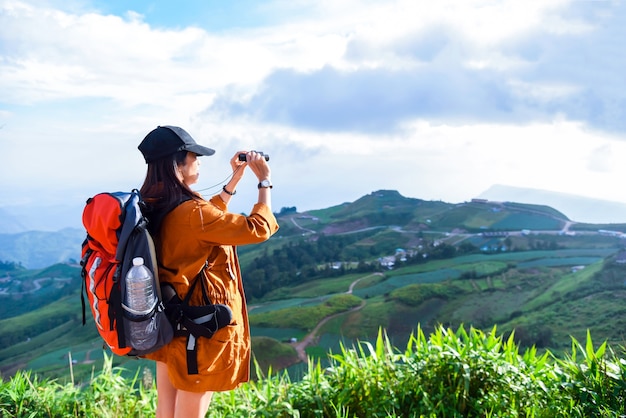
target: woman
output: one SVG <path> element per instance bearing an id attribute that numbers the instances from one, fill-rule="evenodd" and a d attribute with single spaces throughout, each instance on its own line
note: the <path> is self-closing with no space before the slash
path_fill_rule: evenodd
<path id="1" fill-rule="evenodd" d="M 147 205 L 146 212 L 155 241 L 159 265 L 159 280 L 172 284 L 181 299 L 186 296 L 194 279 L 202 280 L 212 304 L 226 304 L 232 310 L 232 321 L 209 338 L 197 338 L 197 374 L 189 374 L 186 349 L 187 338 L 175 337 L 168 345 L 145 357 L 156 361 L 157 381 L 157 417 L 205 417 L 213 392 L 231 390 L 250 378 L 250 334 L 241 274 L 235 246 L 263 242 L 279 229 L 271 209 L 270 188 L 270 168 L 261 153 L 239 151 L 230 159 L 233 175 L 220 192 L 207 201 L 189 187 L 198 181 L 199 171 L 198 156 L 214 154 L 214 150 L 197 144 L 189 134 L 181 128 L 172 126 L 159 126 L 146 136 L 139 147 L 148 165 L 147 175 L 140 192 Z M 248 166 L 258 179 L 258 202 L 254 204 L 249 216 L 229 213 L 226 208 Z M 203 305 L 201 286 L 195 286 L 191 294 L 190 305 Z M 239 161 L 239 153 L 246 153 L 246 161 Z"/>

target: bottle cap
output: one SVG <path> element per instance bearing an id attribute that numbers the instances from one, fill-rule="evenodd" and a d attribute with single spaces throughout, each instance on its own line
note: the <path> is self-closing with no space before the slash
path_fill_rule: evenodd
<path id="1" fill-rule="evenodd" d="M 144 261 L 143 257 L 134 257 L 132 261 L 134 266 L 144 265 Z"/>

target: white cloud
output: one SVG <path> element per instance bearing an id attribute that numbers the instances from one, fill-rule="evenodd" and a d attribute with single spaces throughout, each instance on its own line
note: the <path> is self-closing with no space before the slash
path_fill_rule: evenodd
<path id="1" fill-rule="evenodd" d="M 118 15 L 98 13 L 66 2 L 61 10 L 48 2 L 3 0 L 0 9 L 0 177 L 16 180 L 2 184 L 3 199 L 10 199 L 9 188 L 115 188 L 140 182 L 145 168 L 135 145 L 157 124 L 179 124 L 219 151 L 203 164 L 202 187 L 209 187 L 228 175 L 227 157 L 237 149 L 260 149 L 272 154 L 277 207 L 319 208 L 355 199 L 378 188 L 397 189 L 406 196 L 461 202 L 479 194 L 495 183 L 552 190 L 626 202 L 621 186 L 626 124 L 621 40 L 625 34 L 621 19 L 626 13 L 623 3 L 555 1 L 367 1 L 273 2 L 263 6 L 285 15 L 280 24 L 213 31 L 205 27 L 156 27 L 140 9 Z M 253 201 L 254 181 L 238 195 L 239 202 Z"/>
<path id="2" fill-rule="evenodd" d="M 607 173 L 611 174 L 614 169 L 615 159 L 615 154 L 614 147 L 609 143 L 603 143 L 596 148 L 590 151 L 588 158 L 587 166 L 591 172 Z"/>

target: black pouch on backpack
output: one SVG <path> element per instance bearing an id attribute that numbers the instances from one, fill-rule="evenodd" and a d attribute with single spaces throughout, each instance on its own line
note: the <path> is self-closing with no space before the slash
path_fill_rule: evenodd
<path id="1" fill-rule="evenodd" d="M 201 337 L 212 338 L 216 331 L 232 323 L 232 311 L 227 305 L 219 304 L 212 304 L 206 293 L 205 287 L 200 272 L 196 277 L 183 301 L 177 294 L 173 286 L 168 283 L 161 284 L 161 291 L 166 313 L 176 336 L 183 336 L 187 338 L 187 371 L 189 375 L 198 374 L 197 349 L 196 340 Z M 198 306 L 189 306 L 189 300 L 196 285 L 200 280 L 202 289 L 204 305 Z"/>
<path id="2" fill-rule="evenodd" d="M 204 284 L 201 284 L 203 292 L 204 305 L 198 306 L 193 306 L 189 305 L 189 300 L 198 281 L 202 280 L 199 274 L 192 284 L 184 300 L 177 295 L 172 285 L 168 283 L 161 284 L 161 290 L 165 307 L 165 311 L 170 322 L 175 331 L 175 335 L 186 335 L 190 333 L 196 338 L 200 337 L 211 338 L 216 331 L 228 325 L 232 322 L 232 311 L 227 305 L 221 304 L 213 304 L 208 298 L 204 289 Z"/>

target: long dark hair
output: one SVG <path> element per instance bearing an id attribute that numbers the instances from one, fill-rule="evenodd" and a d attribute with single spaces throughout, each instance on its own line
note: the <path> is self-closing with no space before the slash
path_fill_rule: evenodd
<path id="1" fill-rule="evenodd" d="M 171 156 L 163 158 L 148 164 L 146 177 L 140 191 L 141 196 L 145 204 L 144 214 L 149 220 L 148 228 L 152 234 L 156 234 L 165 215 L 181 203 L 187 200 L 193 199 L 200 200 L 200 196 L 192 190 L 178 178 L 176 174 L 177 166 L 183 164 L 187 155 L 188 151 L 179 151 Z"/>

